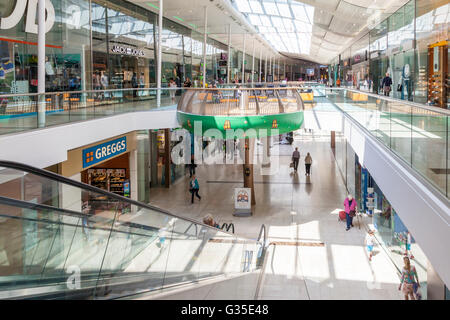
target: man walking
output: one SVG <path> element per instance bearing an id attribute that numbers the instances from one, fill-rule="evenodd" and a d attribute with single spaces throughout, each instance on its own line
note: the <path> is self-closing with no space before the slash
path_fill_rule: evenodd
<path id="1" fill-rule="evenodd" d="M 293 151 L 292 160 L 294 164 L 294 172 L 297 172 L 298 165 L 300 157 L 300 152 L 298 151 L 298 147 L 296 147 L 294 153 Z"/>
<path id="2" fill-rule="evenodd" d="M 197 179 L 196 178 L 195 174 L 193 174 L 191 178 L 190 185 L 190 191 L 192 195 L 191 202 L 192 203 L 194 203 L 194 194 L 200 201 L 201 199 L 201 198 L 198 193 L 199 191 L 199 184 Z"/>
<path id="3" fill-rule="evenodd" d="M 389 96 L 391 90 L 392 80 L 389 76 L 389 73 L 386 73 L 386 75 L 383 79 L 382 83 L 382 87 L 384 92 L 384 96 Z"/>

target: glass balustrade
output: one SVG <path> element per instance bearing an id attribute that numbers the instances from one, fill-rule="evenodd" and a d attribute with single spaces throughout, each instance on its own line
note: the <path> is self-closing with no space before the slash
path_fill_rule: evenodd
<path id="1" fill-rule="evenodd" d="M 180 88 L 165 88 L 161 89 L 151 88 L 138 88 L 134 89 L 121 89 L 90 91 L 80 91 L 58 92 L 42 94 L 31 94 L 0 95 L 0 134 L 15 133 L 50 126 L 105 117 L 122 113 L 153 110 L 159 108 L 165 108 L 176 105 L 184 89 Z M 161 93 L 160 106 L 157 105 L 157 92 Z"/>
<path id="2" fill-rule="evenodd" d="M 434 107 L 424 106 L 409 102 L 396 99 L 391 99 L 380 96 L 347 89 L 325 88 L 325 98 L 315 98 L 317 103 L 321 105 L 329 103 L 352 118 L 410 166 L 423 176 L 445 195 L 449 198 L 449 119 L 450 111 Z M 309 107 L 314 109 L 314 104 Z"/>
<path id="3" fill-rule="evenodd" d="M 216 276 L 231 276 L 251 272 L 258 269 L 256 262 L 263 247 L 263 242 L 241 238 L 237 236 L 192 220 L 184 219 L 150 206 L 73 181 L 45 171 L 0 161 L 0 298 L 112 299 L 157 290 Z"/>

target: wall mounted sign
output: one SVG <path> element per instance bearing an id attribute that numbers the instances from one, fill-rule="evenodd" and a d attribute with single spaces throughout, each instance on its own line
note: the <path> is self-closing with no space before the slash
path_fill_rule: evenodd
<path id="1" fill-rule="evenodd" d="M 126 152 L 127 148 L 126 136 L 110 141 L 94 146 L 82 150 L 83 164 L 83 168 L 85 168 L 93 165 Z"/>
<path id="2" fill-rule="evenodd" d="M 113 45 L 112 49 L 111 47 L 111 52 L 115 53 L 128 55 L 141 57 L 145 56 L 145 54 L 143 50 L 135 48 L 121 46 L 117 45 Z"/>
<path id="3" fill-rule="evenodd" d="M 37 10 L 38 0 L 16 0 L 16 2 L 13 10 L 9 16 L 3 17 L 0 20 L 0 29 L 10 29 L 16 26 L 25 15 L 25 11 L 27 8 L 26 20 L 24 24 L 26 33 L 31 33 L 38 34 L 38 27 L 36 23 L 37 17 Z M 47 32 L 53 27 L 55 20 L 55 11 L 53 6 L 50 0 L 45 1 L 46 16 L 45 27 L 45 32 Z"/>

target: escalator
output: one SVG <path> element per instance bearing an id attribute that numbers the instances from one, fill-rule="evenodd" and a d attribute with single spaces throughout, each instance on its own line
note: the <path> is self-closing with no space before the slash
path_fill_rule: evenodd
<path id="1" fill-rule="evenodd" d="M 235 276 L 256 271 L 261 267 L 264 254 L 265 233 L 260 233 L 258 239 L 247 239 L 238 237 L 232 233 L 191 220 L 179 217 L 154 207 L 61 176 L 50 172 L 14 162 L 0 161 L 0 299 L 116 299 L 171 288 L 220 276 Z M 88 199 L 96 198 L 95 208 L 89 205 Z"/>

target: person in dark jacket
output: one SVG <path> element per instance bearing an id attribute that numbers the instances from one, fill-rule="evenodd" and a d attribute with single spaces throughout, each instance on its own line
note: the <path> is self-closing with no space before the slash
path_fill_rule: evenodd
<path id="1" fill-rule="evenodd" d="M 192 175 L 190 183 L 190 191 L 192 195 L 191 202 L 192 203 L 194 203 L 194 194 L 200 201 L 201 199 L 201 198 L 198 193 L 199 191 L 199 184 L 197 179 L 196 178 L 195 174 L 193 175 Z"/>
<path id="2" fill-rule="evenodd" d="M 382 84 L 383 91 L 385 96 L 389 96 L 391 90 L 392 80 L 389 76 L 389 73 L 386 73 L 386 75 L 383 79 Z"/>

